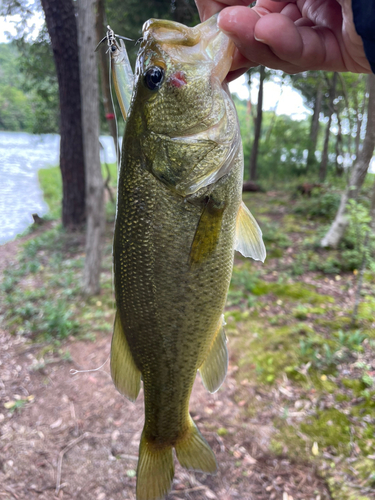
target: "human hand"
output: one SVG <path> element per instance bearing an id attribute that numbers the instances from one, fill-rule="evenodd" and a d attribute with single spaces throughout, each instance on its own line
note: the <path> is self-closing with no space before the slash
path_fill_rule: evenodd
<path id="1" fill-rule="evenodd" d="M 255 7 L 248 9 L 249 0 L 196 0 L 202 21 L 220 11 L 218 25 L 234 42 L 237 48 L 228 80 L 233 80 L 250 68 L 261 64 L 274 69 L 279 69 L 291 74 L 309 70 L 350 71 L 360 73 L 371 73 L 371 69 L 365 55 L 361 38 L 356 32 L 354 24 L 350 0 L 293 0 L 289 1 L 269 0 L 258 0 Z"/>

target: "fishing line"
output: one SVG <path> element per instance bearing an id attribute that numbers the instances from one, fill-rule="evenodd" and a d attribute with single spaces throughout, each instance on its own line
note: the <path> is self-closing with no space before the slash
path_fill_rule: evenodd
<path id="1" fill-rule="evenodd" d="M 113 98 L 112 89 L 112 77 L 111 79 L 112 71 L 112 61 L 110 53 L 109 56 L 109 81 L 110 91 L 112 106 L 114 113 L 115 117 L 116 135 L 116 154 L 117 176 L 117 187 L 119 184 L 119 173 L 120 167 L 118 163 L 119 157 L 119 150 L 118 129 L 117 116 Z M 114 274 L 112 271 L 112 292 L 114 292 Z M 117 198 L 116 200 L 116 216 L 117 214 Z M 121 150 L 120 152 L 120 165 L 121 163 Z"/>
<path id="2" fill-rule="evenodd" d="M 80 370 L 70 369 L 70 373 L 71 375 L 75 375 L 79 373 L 86 373 L 98 371 L 102 368 L 104 367 L 104 366 L 108 361 L 110 357 L 110 355 L 109 354 L 106 360 L 100 367 L 93 369 L 84 370 Z"/>

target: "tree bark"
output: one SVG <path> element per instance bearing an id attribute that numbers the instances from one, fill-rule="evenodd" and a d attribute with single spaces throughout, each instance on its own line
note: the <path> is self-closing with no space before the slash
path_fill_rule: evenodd
<path id="1" fill-rule="evenodd" d="M 65 228 L 74 228 L 83 224 L 86 216 L 85 195 L 85 178 L 82 131 L 80 81 L 76 22 L 74 6 L 72 0 L 41 0 L 52 45 L 59 86 L 60 114 L 60 166 L 62 178 L 63 195 L 62 206 L 62 223 Z"/>
<path id="2" fill-rule="evenodd" d="M 310 132 L 308 154 L 306 164 L 306 171 L 310 171 L 316 162 L 315 151 L 316 151 L 318 135 L 319 131 L 319 119 L 322 103 L 323 93 L 322 86 L 322 82 L 320 79 L 316 94 Z"/>
<path id="3" fill-rule="evenodd" d="M 262 122 L 263 106 L 263 86 L 265 78 L 265 69 L 262 65 L 259 72 L 259 86 L 257 108 L 257 113 L 255 125 L 254 139 L 251 154 L 249 167 L 250 175 L 250 180 L 255 181 L 257 177 L 257 163 L 259 144 L 261 133 Z"/>
<path id="4" fill-rule="evenodd" d="M 372 187 L 371 199 L 370 214 L 371 218 L 370 227 L 373 232 L 375 232 L 375 180 Z"/>
<path id="5" fill-rule="evenodd" d="M 107 44 L 105 44 L 105 50 L 102 46 L 98 52 L 100 67 L 100 76 L 101 90 L 104 109 L 110 133 L 113 139 L 117 158 L 118 166 L 120 163 L 120 151 L 118 143 L 117 129 L 114 117 L 114 110 L 112 104 L 110 87 L 109 82 L 110 75 L 109 74 L 108 54 L 106 53 L 107 49 Z M 96 0 L 96 41 L 98 44 L 105 34 L 107 30 L 105 11 L 105 0 Z"/>
<path id="6" fill-rule="evenodd" d="M 343 166 L 339 161 L 339 156 L 341 155 L 342 149 L 342 123 L 341 121 L 339 109 L 336 109 L 336 114 L 338 122 L 338 130 L 336 138 L 335 153 L 336 157 L 335 161 L 335 165 L 336 175 L 339 177 L 341 177 L 343 173 Z"/>
<path id="7" fill-rule="evenodd" d="M 82 113 L 84 152 L 86 171 L 87 223 L 86 242 L 86 253 L 83 289 L 86 295 L 93 295 L 100 292 L 100 275 L 102 238 L 104 227 L 104 206 L 103 195 L 104 189 L 101 169 L 99 147 L 99 117 L 98 78 L 95 53 L 96 38 L 95 33 L 95 6 L 96 0 L 79 0 L 78 5 L 79 44 L 82 98 Z"/>
<path id="8" fill-rule="evenodd" d="M 369 80 L 367 80 L 366 85 L 367 92 L 364 92 L 363 100 L 362 101 L 361 106 L 359 106 L 357 102 L 356 104 L 357 104 L 356 108 L 357 128 L 355 142 L 355 150 L 356 158 L 358 157 L 361 137 L 361 133 L 364 113 L 365 113 L 366 101 L 366 94 L 368 93 L 369 89 Z"/>
<path id="9" fill-rule="evenodd" d="M 327 173 L 328 159 L 329 140 L 330 134 L 330 129 L 332 121 L 332 116 L 334 112 L 334 103 L 333 103 L 335 96 L 335 92 L 337 80 L 337 73 L 335 72 L 332 79 L 329 91 L 329 112 L 328 121 L 326 129 L 324 145 L 323 149 L 322 158 L 319 171 L 319 181 L 324 182 Z"/>
<path id="10" fill-rule="evenodd" d="M 344 234 L 348 224 L 348 220 L 346 216 L 346 210 L 347 204 L 350 199 L 356 199 L 365 179 L 374 150 L 375 144 L 375 75 L 368 75 L 369 83 L 369 94 L 366 133 L 362 149 L 359 153 L 351 173 L 348 185 L 345 191 L 342 195 L 340 205 L 334 221 L 327 233 L 321 241 L 321 247 L 331 247 L 336 248 L 340 242 Z"/>

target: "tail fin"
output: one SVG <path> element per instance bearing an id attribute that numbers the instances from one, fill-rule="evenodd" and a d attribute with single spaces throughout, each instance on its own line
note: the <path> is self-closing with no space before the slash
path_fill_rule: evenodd
<path id="1" fill-rule="evenodd" d="M 174 469 L 172 447 L 158 448 L 149 444 L 143 432 L 141 439 L 139 451 L 139 458 L 137 472 L 137 479 L 136 496 L 137 500 L 156 500 L 163 499 L 170 490 L 174 474 Z"/>
<path id="2" fill-rule="evenodd" d="M 185 467 L 185 468 L 213 474 L 217 472 L 217 465 L 215 456 L 208 443 L 202 436 L 194 422 L 190 416 L 190 428 L 186 436 L 177 442 L 175 446 L 176 454 L 181 466 Z"/>

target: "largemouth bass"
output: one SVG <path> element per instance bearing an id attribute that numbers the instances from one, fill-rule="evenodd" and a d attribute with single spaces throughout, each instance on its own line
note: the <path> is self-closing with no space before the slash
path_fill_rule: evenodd
<path id="1" fill-rule="evenodd" d="M 214 17 L 193 28 L 169 21 L 151 19 L 143 26 L 143 36 L 137 60 L 133 93 L 126 124 L 118 186 L 118 202 L 114 241 L 114 265 L 116 304 L 117 308 L 111 352 L 111 373 L 117 389 L 132 401 L 137 398 L 143 380 L 145 407 L 145 422 L 140 444 L 137 474 L 137 500 L 161 499 L 170 489 L 174 473 L 173 448 L 182 467 L 215 474 L 217 467 L 215 456 L 189 415 L 189 399 L 198 369 L 205 387 L 211 392 L 217 391 L 225 378 L 228 362 L 223 312 L 231 276 L 235 248 L 247 256 L 264 261 L 265 252 L 260 229 L 241 199 L 243 174 L 243 154 L 236 111 L 225 82 L 231 63 L 234 46 L 227 36 L 218 30 Z"/>

